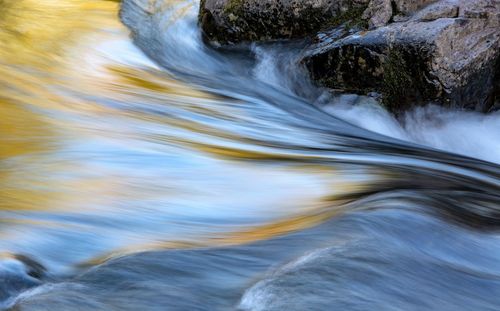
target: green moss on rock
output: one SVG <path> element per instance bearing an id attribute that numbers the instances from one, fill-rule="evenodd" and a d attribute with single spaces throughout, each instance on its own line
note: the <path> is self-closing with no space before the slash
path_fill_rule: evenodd
<path id="1" fill-rule="evenodd" d="M 224 13 L 229 14 L 233 14 L 237 16 L 242 14 L 243 12 L 243 7 L 244 9 L 243 2 L 245 0 L 231 0 L 225 5 L 224 9 Z"/>
<path id="2" fill-rule="evenodd" d="M 327 23 L 327 27 L 335 27 L 341 25 L 345 23 L 348 28 L 352 28 L 359 27 L 363 29 L 368 29 L 368 21 L 362 18 L 363 14 L 367 7 L 367 5 L 353 5 L 345 11 L 338 14 L 330 19 Z"/>
<path id="3" fill-rule="evenodd" d="M 394 111 L 396 108 L 401 109 L 400 105 L 403 103 L 408 91 L 415 88 L 414 78 L 412 78 L 411 71 L 401 52 L 396 50 L 391 50 L 387 56 L 387 60 L 383 65 L 383 84 L 382 89 L 383 97 L 382 101 L 389 111 Z"/>

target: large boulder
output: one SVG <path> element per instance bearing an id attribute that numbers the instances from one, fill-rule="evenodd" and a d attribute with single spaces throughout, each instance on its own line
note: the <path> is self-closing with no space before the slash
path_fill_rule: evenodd
<path id="1" fill-rule="evenodd" d="M 398 19 L 404 19 L 424 6 L 437 0 L 200 0 L 200 7 L 199 22 L 204 33 L 209 40 L 223 44 L 301 38 L 313 35 L 320 30 L 335 27 L 345 23 L 349 28 L 357 28 L 380 27 L 389 22 L 392 16 Z"/>
<path id="2" fill-rule="evenodd" d="M 364 94 L 375 92 L 382 94 L 382 99 L 387 108 L 395 112 L 402 111 L 410 106 L 432 102 L 441 105 L 487 112 L 498 102 L 498 88 L 500 48 L 500 0 L 445 0 L 433 3 L 420 10 L 402 22 L 394 22 L 394 16 L 388 25 L 371 30 L 350 35 L 339 40 L 330 40 L 327 34 L 318 37 L 320 41 L 305 52 L 304 63 L 314 80 L 325 86 L 335 89 Z M 405 8 L 412 10 L 419 7 Z"/>
<path id="3" fill-rule="evenodd" d="M 202 29 L 209 40 L 218 42 L 222 44 L 255 41 L 265 41 L 279 39 L 287 39 L 298 38 L 313 35 L 318 31 L 349 21 L 353 24 L 366 24 L 366 21 L 361 19 L 363 13 L 367 7 L 369 0 L 235 0 L 201 0 L 199 19 Z"/>

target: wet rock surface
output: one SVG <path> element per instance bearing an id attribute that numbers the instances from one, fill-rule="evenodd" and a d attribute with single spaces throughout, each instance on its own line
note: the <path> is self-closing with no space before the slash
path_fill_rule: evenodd
<path id="1" fill-rule="evenodd" d="M 500 1 L 441 1 L 432 4 L 417 12 L 405 22 L 397 22 L 365 32 L 356 33 L 333 42 L 322 41 L 305 52 L 304 62 L 314 80 L 325 86 L 346 91 L 365 94 L 372 92 L 380 92 L 383 96 L 383 102 L 389 110 L 397 112 L 418 104 L 434 103 L 450 107 L 470 109 L 487 112 L 494 107 L 500 46 Z"/>

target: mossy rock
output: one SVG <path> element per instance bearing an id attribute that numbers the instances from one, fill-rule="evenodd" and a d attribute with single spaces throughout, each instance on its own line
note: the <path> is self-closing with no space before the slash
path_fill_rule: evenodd
<path id="1" fill-rule="evenodd" d="M 304 53 L 303 62 L 310 73 L 311 78 L 321 85 L 333 89 L 360 94 L 379 93 L 382 99 L 381 103 L 389 110 L 397 115 L 415 106 L 432 103 L 451 108 L 468 109 L 485 112 L 496 109 L 499 95 L 498 89 L 500 54 L 500 26 L 492 13 L 492 18 L 441 18 L 431 21 L 410 20 L 406 22 L 396 23 L 370 31 L 357 33 L 332 42 L 320 42 L 310 48 Z"/>

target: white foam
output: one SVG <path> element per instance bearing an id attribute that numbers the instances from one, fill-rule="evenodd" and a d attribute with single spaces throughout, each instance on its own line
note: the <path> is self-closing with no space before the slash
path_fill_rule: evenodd
<path id="1" fill-rule="evenodd" d="M 440 149 L 473 157 L 497 163 L 500 163 L 500 111 L 487 115 L 476 112 L 451 110 L 434 106 L 422 107 L 406 113 L 404 129 L 410 140 Z"/>

